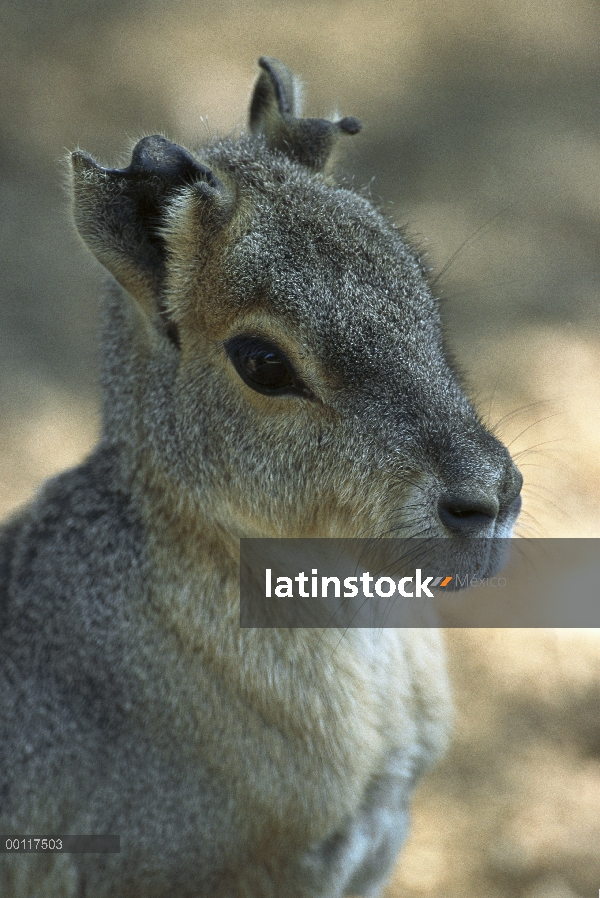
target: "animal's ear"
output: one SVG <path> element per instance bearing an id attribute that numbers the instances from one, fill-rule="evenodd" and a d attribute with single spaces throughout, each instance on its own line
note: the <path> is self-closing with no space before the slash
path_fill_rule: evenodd
<path id="1" fill-rule="evenodd" d="M 270 148 L 282 152 L 292 159 L 316 171 L 323 171 L 340 134 L 357 134 L 361 128 L 359 119 L 347 117 L 335 122 L 324 119 L 296 118 L 296 86 L 293 75 L 285 65 L 271 57 L 263 57 L 258 60 L 262 70 L 255 86 L 250 106 L 249 122 L 251 132 L 255 135 L 263 134 Z"/>
<path id="2" fill-rule="evenodd" d="M 200 207 L 200 215 L 209 241 L 212 232 L 223 225 L 223 213 L 229 204 L 225 187 L 210 170 L 198 162 L 189 152 L 160 136 L 150 136 L 139 141 L 133 151 L 130 165 L 124 169 L 106 169 L 101 167 L 86 153 L 77 150 L 72 155 L 74 217 L 79 232 L 94 255 L 150 315 L 161 310 L 161 292 L 165 281 L 167 254 L 165 235 L 166 214 L 170 203 L 183 193 L 188 193 L 196 208 Z"/>

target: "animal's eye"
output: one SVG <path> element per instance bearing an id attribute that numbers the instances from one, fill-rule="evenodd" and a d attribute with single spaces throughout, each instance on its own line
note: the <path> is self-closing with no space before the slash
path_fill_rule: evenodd
<path id="1" fill-rule="evenodd" d="M 240 336 L 231 339 L 225 345 L 227 353 L 238 374 L 246 384 L 257 392 L 269 395 L 295 394 L 310 397 L 312 395 L 306 386 L 297 376 L 292 364 L 283 351 L 273 344 L 261 338 L 249 336 Z"/>

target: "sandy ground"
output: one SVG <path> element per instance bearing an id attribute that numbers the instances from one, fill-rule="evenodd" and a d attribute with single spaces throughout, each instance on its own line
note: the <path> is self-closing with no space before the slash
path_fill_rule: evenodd
<path id="1" fill-rule="evenodd" d="M 592 0 L 479 0 L 403 2 L 246 3 L 132 2 L 53 1 L 33 10 L 0 1 L 0 265 L 0 519 L 31 497 L 42 480 L 80 460 L 94 443 L 98 428 L 95 347 L 98 270 L 79 245 L 69 225 L 62 161 L 67 148 L 84 147 L 106 164 L 123 164 L 134 137 L 158 131 L 192 144 L 217 130 L 224 134 L 242 121 L 259 54 L 277 55 L 305 77 L 308 113 L 322 114 L 335 107 L 364 119 L 364 133 L 347 147 L 346 172 L 412 234 L 437 271 L 449 341 L 484 419 L 509 446 L 526 478 L 519 535 L 526 537 L 600 537 L 600 344 L 599 309 L 600 7 Z M 600 637 L 595 631 L 489 630 L 447 630 L 448 655 L 458 708 L 454 741 L 447 757 L 417 791 L 412 834 L 388 892 L 389 897 L 501 898 L 594 898 L 600 888 Z"/>

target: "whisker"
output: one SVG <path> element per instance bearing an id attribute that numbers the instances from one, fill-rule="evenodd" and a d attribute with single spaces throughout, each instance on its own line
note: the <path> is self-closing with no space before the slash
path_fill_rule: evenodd
<path id="1" fill-rule="evenodd" d="M 479 236 L 495 221 L 499 218 L 503 216 L 514 207 L 515 203 L 512 203 L 500 209 L 495 213 L 466 238 L 459 245 L 437 274 L 430 282 L 431 286 L 434 287 L 443 275 L 448 271 L 451 266 L 465 249 Z"/>
<path id="2" fill-rule="evenodd" d="M 507 450 L 519 439 L 527 432 L 534 427 L 537 426 L 545 421 L 561 416 L 561 413 L 554 413 L 529 424 L 527 427 L 526 427 L 518 434 L 506 445 Z"/>
<path id="3" fill-rule="evenodd" d="M 502 424 L 523 412 L 537 407 L 553 403 L 557 400 L 551 399 L 546 400 L 538 400 L 519 407 L 505 414 L 496 422 L 492 425 L 489 426 L 495 433 Z"/>

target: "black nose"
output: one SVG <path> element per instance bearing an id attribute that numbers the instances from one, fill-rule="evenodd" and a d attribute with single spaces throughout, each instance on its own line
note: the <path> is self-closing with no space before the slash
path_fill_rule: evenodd
<path id="1" fill-rule="evenodd" d="M 498 516 L 500 505 L 497 499 L 477 496 L 466 492 L 462 493 L 444 494 L 438 502 L 438 515 L 441 522 L 447 529 L 460 536 L 475 536 L 480 532 L 489 529 Z"/>
<path id="2" fill-rule="evenodd" d="M 506 468 L 498 489 L 489 489 L 466 484 L 443 493 L 438 502 L 437 510 L 439 518 L 444 527 L 457 536 L 470 537 L 489 534 L 491 526 L 496 522 L 500 524 L 515 520 L 520 510 L 521 504 L 520 493 L 523 481 L 522 475 L 511 460 Z"/>

